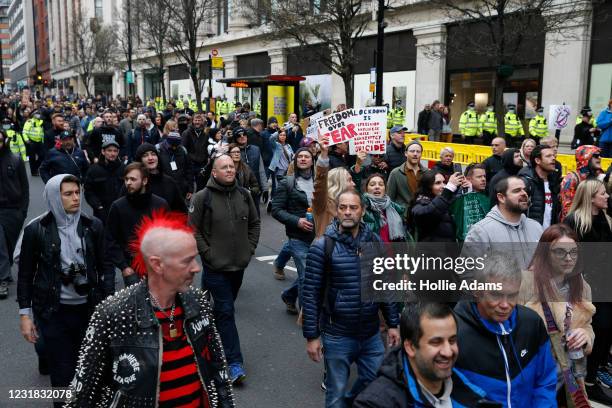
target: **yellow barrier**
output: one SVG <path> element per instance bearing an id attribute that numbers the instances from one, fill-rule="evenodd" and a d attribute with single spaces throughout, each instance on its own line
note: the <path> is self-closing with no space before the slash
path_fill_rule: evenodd
<path id="1" fill-rule="evenodd" d="M 453 143 L 433 142 L 425 140 L 420 140 L 423 147 L 422 160 L 438 161 L 440 158 L 440 152 L 443 147 L 452 147 L 455 153 L 454 162 L 464 165 L 468 165 L 472 163 L 478 163 L 482 162 L 492 154 L 491 147 L 479 145 L 472 145 Z M 576 171 L 576 165 L 575 156 L 566 154 L 557 154 L 557 160 L 562 164 L 562 171 L 564 175 L 569 171 Z M 606 170 L 612 163 L 612 158 L 602 158 L 602 169 Z M 411 140 L 420 137 L 427 138 L 427 136 L 413 134 L 407 135 L 405 140 L 406 144 Z"/>

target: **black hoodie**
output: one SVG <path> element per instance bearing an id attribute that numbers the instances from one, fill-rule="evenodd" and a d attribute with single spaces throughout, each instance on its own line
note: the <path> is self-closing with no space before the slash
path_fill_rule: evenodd
<path id="1" fill-rule="evenodd" d="M 492 205 L 493 206 L 497 204 L 495 189 L 496 184 L 501 180 L 506 178 L 510 176 L 516 176 L 523 167 L 522 165 L 518 165 L 518 166 L 514 164 L 514 154 L 519 151 L 519 149 L 509 148 L 502 155 L 502 163 L 503 169 L 501 170 L 492 178 L 487 186 Z"/>
<path id="2" fill-rule="evenodd" d="M 10 147 L 10 143 L 5 136 L 4 144 L 0 150 L 0 208 L 22 209 L 26 214 L 28 209 L 29 199 L 29 184 L 27 174 L 24 163 L 19 156 L 12 154 Z"/>

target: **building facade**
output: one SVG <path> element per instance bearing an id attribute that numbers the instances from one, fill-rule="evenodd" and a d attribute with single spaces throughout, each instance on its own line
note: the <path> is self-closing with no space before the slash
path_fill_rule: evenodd
<path id="1" fill-rule="evenodd" d="M 0 80 L 4 81 L 3 88 L 6 90 L 12 88 L 10 77 L 10 67 L 12 63 L 12 57 L 10 35 L 9 12 L 9 0 L 0 0 Z"/>
<path id="2" fill-rule="evenodd" d="M 36 60 L 36 56 L 34 44 L 34 22 L 32 12 L 32 2 L 20 0 L 12 0 L 8 9 L 9 25 L 9 29 L 11 34 L 12 62 L 10 69 L 10 76 L 12 84 L 15 89 L 19 89 L 32 84 L 32 78 L 31 67 L 35 66 Z"/>

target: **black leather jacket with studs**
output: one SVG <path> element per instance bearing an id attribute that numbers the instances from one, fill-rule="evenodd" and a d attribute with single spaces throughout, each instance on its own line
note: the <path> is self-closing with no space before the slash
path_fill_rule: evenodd
<path id="1" fill-rule="evenodd" d="M 65 407 L 83 408 L 90 407 L 157 407 L 159 398 L 159 377 L 163 352 L 160 326 L 150 302 L 147 282 L 146 278 L 139 283 L 131 286 L 106 299 L 96 308 L 82 344 L 75 377 L 71 384 L 71 395 Z M 188 292 L 177 295 L 184 310 L 184 327 L 188 341 L 193 350 L 201 382 L 206 390 L 211 407 L 234 407 L 234 400 L 225 357 L 217 330 L 214 324 L 211 307 L 206 293 L 192 287 Z"/>

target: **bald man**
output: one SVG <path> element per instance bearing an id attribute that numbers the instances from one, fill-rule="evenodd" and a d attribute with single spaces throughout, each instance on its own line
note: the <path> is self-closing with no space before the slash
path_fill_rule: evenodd
<path id="1" fill-rule="evenodd" d="M 491 180 L 497 173 L 503 169 L 503 164 L 502 157 L 504 152 L 506 148 L 506 143 L 505 138 L 497 137 L 492 140 L 491 144 L 492 150 L 492 155 L 483 161 L 485 167 L 486 173 L 487 184 L 489 184 Z"/>
<path id="2" fill-rule="evenodd" d="M 195 227 L 197 244 L 204 270 L 202 277 L 202 288 L 210 291 L 214 301 L 214 314 L 226 354 L 232 383 L 240 383 L 246 378 L 234 314 L 234 304 L 243 280 L 244 273 L 257 246 L 260 232 L 260 221 L 255 204 L 249 191 L 240 186 L 236 178 L 236 170 L 233 161 L 228 155 L 224 154 L 215 158 L 212 167 L 212 174 L 205 188 L 194 195 L 189 212 L 190 224 Z"/>
<path id="3" fill-rule="evenodd" d="M 200 267 L 196 260 L 198 253 L 193 231 L 186 224 L 187 218 L 179 213 L 160 212 L 143 218 L 138 236 L 131 248 L 139 250 L 133 262 L 133 269 L 145 278 L 139 283 L 131 286 L 108 298 L 96 308 L 86 332 L 75 376 L 72 382 L 72 395 L 66 407 L 114 406 L 167 407 L 185 406 L 234 407 L 233 393 L 223 349 L 213 318 L 207 294 L 190 286 Z"/>

